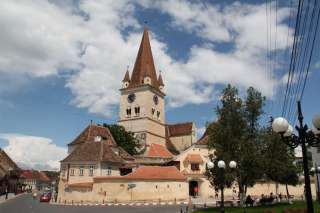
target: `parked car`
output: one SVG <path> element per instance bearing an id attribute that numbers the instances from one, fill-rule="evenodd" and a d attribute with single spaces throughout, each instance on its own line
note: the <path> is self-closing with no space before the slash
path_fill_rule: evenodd
<path id="1" fill-rule="evenodd" d="M 47 193 L 43 193 L 40 197 L 40 202 L 50 202 L 51 198 L 51 193 L 49 192 L 45 192 Z"/>

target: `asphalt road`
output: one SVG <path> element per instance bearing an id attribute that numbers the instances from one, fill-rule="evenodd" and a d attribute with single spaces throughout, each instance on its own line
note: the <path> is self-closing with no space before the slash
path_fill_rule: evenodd
<path id="1" fill-rule="evenodd" d="M 180 212 L 180 206 L 151 206 L 145 207 L 123 206 L 118 206 L 114 207 L 110 206 L 74 206 L 54 205 L 46 203 L 41 203 L 37 200 L 33 200 L 31 194 L 25 194 L 13 199 L 12 199 L 0 204 L 0 213 L 61 213 L 59 212 L 66 213 L 108 213 L 106 212 L 115 213 L 175 213 Z M 185 207 L 182 208 L 185 210 Z"/>

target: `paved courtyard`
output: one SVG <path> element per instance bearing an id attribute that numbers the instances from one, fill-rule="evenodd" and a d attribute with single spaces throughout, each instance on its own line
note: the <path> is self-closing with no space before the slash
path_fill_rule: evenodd
<path id="1" fill-rule="evenodd" d="M 54 205 L 46 203 L 41 203 L 37 200 L 33 200 L 32 196 L 29 194 L 25 194 L 13 199 L 12 199 L 0 204 L 0 212 L 3 213 L 54 213 L 60 212 L 67 213 L 103 213 L 109 212 L 112 213 L 145 213 L 143 212 L 150 213 L 175 213 L 180 212 L 181 206 L 146 206 L 142 207 L 132 206 L 74 206 Z M 183 206 L 184 211 L 186 206 Z"/>

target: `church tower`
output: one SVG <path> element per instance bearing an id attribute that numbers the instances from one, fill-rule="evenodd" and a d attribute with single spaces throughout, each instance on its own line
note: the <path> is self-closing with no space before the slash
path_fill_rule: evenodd
<path id="1" fill-rule="evenodd" d="M 118 124 L 124 126 L 127 131 L 134 132 L 141 144 L 147 146 L 141 146 L 143 148 L 152 144 L 157 144 L 165 146 L 166 140 L 165 127 L 165 101 L 164 85 L 161 74 L 157 77 L 149 39 L 148 30 L 145 26 L 143 35 L 132 73 L 130 78 L 129 70 L 127 70 L 122 81 L 122 88 L 120 89 L 121 95 L 120 100 L 119 119 Z"/>

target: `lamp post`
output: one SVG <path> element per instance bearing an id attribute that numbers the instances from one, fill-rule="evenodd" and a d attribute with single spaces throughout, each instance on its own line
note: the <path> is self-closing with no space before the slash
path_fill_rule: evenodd
<path id="1" fill-rule="evenodd" d="M 223 160 L 219 160 L 217 164 L 219 171 L 221 175 L 220 184 L 221 196 L 220 207 L 220 211 L 221 213 L 225 213 L 224 206 L 224 194 L 225 176 L 225 171 L 226 165 L 224 161 Z M 234 161 L 231 161 L 229 162 L 229 166 L 231 169 L 235 169 L 237 165 L 238 164 Z M 210 160 L 207 164 L 208 169 L 212 171 L 212 170 L 214 167 L 214 163 L 211 161 Z"/>
<path id="2" fill-rule="evenodd" d="M 315 174 L 316 176 L 316 190 L 317 196 L 316 196 L 318 201 L 320 201 L 320 191 L 319 186 L 320 188 L 319 184 L 319 180 L 320 166 L 316 166 L 318 165 L 316 163 L 314 168 L 313 166 L 310 170 L 311 175 Z"/>
<path id="3" fill-rule="evenodd" d="M 299 127 L 298 125 L 295 127 L 298 132 L 298 136 L 293 134 L 293 128 L 288 122 L 285 118 L 280 117 L 275 119 L 272 124 L 272 130 L 280 134 L 282 139 L 289 147 L 294 148 L 298 147 L 300 144 L 302 149 L 303 165 L 305 184 L 305 193 L 307 204 L 307 213 L 314 213 L 314 210 L 312 200 L 311 188 L 309 172 L 308 166 L 307 151 L 307 146 L 311 146 L 315 145 L 320 144 L 320 115 L 316 115 L 313 119 L 313 123 L 314 127 L 313 130 L 309 130 L 307 125 L 303 123 L 303 117 L 301 107 L 301 103 L 302 102 L 298 101 L 298 113 Z"/>

